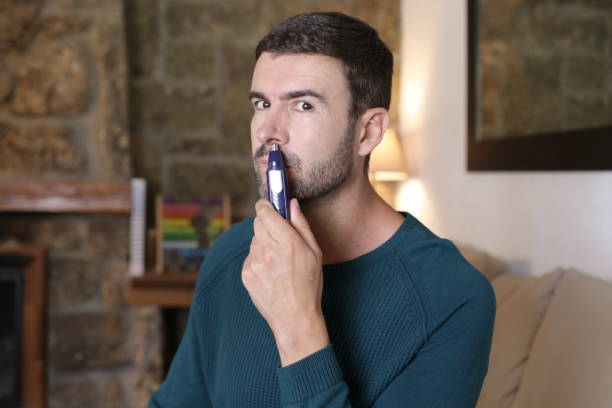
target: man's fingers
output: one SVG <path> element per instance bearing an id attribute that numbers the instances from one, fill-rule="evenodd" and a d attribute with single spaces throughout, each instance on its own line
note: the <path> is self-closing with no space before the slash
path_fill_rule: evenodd
<path id="1" fill-rule="evenodd" d="M 317 243 L 313 233 L 304 215 L 301 211 L 298 200 L 294 198 L 290 200 L 291 219 L 291 223 L 311 249 L 318 251 L 319 247 Z"/>
<path id="2" fill-rule="evenodd" d="M 284 242 L 292 237 L 295 233 L 291 227 L 283 217 L 279 214 L 276 211 L 272 204 L 267 199 L 259 199 L 255 206 L 256 214 L 256 218 L 260 220 L 261 227 L 265 229 L 270 237 L 277 242 Z"/>
<path id="3" fill-rule="evenodd" d="M 272 242 L 276 243 L 278 242 L 274 237 L 269 234 L 267 230 L 263 225 L 260 217 L 257 215 L 254 219 L 254 231 L 255 237 L 259 238 L 264 245 L 267 241 L 269 243 Z"/>

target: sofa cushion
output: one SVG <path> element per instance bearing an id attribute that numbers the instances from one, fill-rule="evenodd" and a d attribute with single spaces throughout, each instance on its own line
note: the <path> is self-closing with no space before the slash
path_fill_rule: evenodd
<path id="1" fill-rule="evenodd" d="M 491 255 L 486 252 L 469 245 L 455 242 L 455 244 L 466 260 L 478 270 L 482 273 L 491 281 L 498 276 L 508 272 L 508 267 L 507 263 L 500 259 Z"/>
<path id="2" fill-rule="evenodd" d="M 609 407 L 612 403 L 612 284 L 588 276 L 571 269 L 560 284 L 552 300 L 533 345 L 532 354 L 526 366 L 522 384 L 512 408 L 543 407 L 568 408 L 581 407 Z"/>
<path id="3" fill-rule="evenodd" d="M 477 408 L 511 408 L 523 374 L 523 368 L 529 356 L 532 345 L 552 296 L 564 273 L 563 269 L 558 269 L 541 277 L 521 277 L 510 274 L 503 274 L 492 281 L 497 303 L 497 310 L 488 373 L 485 379 Z"/>

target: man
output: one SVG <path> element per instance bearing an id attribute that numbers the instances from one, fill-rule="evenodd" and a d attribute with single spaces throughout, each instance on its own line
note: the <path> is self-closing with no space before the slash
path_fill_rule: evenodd
<path id="1" fill-rule="evenodd" d="M 294 16 L 273 29 L 258 44 L 250 97 L 254 110 L 250 131 L 259 195 L 266 197 L 266 160 L 272 144 L 278 144 L 285 157 L 293 195 L 290 222 L 281 217 L 265 198 L 256 202 L 256 217 L 235 225 L 216 242 L 200 273 L 186 331 L 165 382 L 152 397 L 150 407 L 430 407 L 475 407 L 487 369 L 495 311 L 495 298 L 488 280 L 469 264 L 450 241 L 438 238 L 409 214 L 394 211 L 373 190 L 367 178 L 367 159 L 387 128 L 393 58 L 374 30 L 359 20 L 337 13 L 312 13 Z"/>

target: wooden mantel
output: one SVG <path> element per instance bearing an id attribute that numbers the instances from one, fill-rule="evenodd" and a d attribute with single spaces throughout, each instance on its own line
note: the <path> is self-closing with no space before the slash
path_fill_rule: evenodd
<path id="1" fill-rule="evenodd" d="M 148 274 L 144 276 L 132 278 L 127 294 L 128 303 L 132 305 L 154 305 L 166 307 L 189 307 L 191 303 L 197 278 L 197 273 L 165 273 L 163 274 Z"/>
<path id="2" fill-rule="evenodd" d="M 28 181 L 24 182 L 0 182 L 0 212 L 30 212 L 63 213 L 118 214 L 129 215 L 131 210 L 131 185 L 129 181 L 121 182 L 89 181 L 39 181 L 33 182 Z"/>
<path id="3" fill-rule="evenodd" d="M 68 213 L 131 215 L 131 182 L 79 181 L 25 181 L 23 182 L 0 182 L 0 212 Z M 155 274 L 151 273 L 141 277 L 132 278 L 128 288 L 128 303 L 132 305 L 155 305 L 165 307 L 189 307 L 192 298 L 196 280 L 196 274 Z"/>

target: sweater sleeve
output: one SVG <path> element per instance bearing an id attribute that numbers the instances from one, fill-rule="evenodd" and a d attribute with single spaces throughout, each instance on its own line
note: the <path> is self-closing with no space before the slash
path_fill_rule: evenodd
<path id="1" fill-rule="evenodd" d="M 342 376 L 342 372 L 331 345 L 291 365 L 277 369 L 277 375 L 281 398 L 281 407 L 286 408 L 313 408 L 318 407 L 341 408 L 347 408 L 351 407 L 348 397 L 348 387 Z"/>
<path id="2" fill-rule="evenodd" d="M 476 406 L 487 371 L 495 316 L 495 296 L 491 287 L 485 282 L 481 291 L 455 309 L 445 321 L 431 335 L 412 360 L 376 400 L 372 407 L 396 408 L 417 407 L 472 408 Z"/>
<path id="3" fill-rule="evenodd" d="M 487 372 L 495 312 L 495 298 L 491 288 L 485 285 L 480 292 L 454 310 L 443 323 L 432 334 L 412 360 L 382 392 L 371 407 L 379 408 L 438 408 L 472 408 L 476 406 L 484 378 Z M 286 367 L 279 368 L 277 375 L 281 392 L 281 406 L 285 408 L 347 408 L 352 406 L 349 400 L 349 388 L 343 378 L 341 370 L 331 345 L 324 349 Z"/>
<path id="4" fill-rule="evenodd" d="M 168 373 L 165 380 L 160 387 L 152 396 L 147 408 L 169 408 L 188 407 L 213 408 L 206 391 L 205 380 L 200 364 L 201 359 L 198 333 L 200 329 L 196 318 L 200 304 L 194 301 L 189 314 L 187 326 L 179 347 L 173 359 Z"/>

